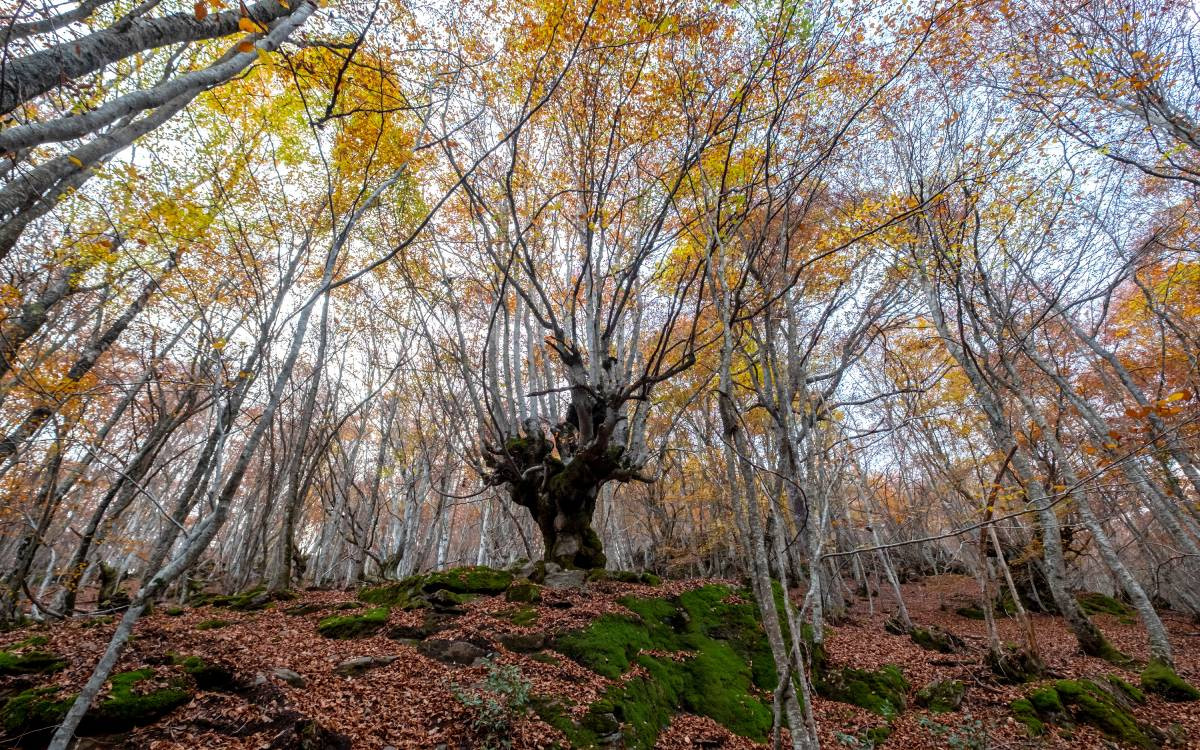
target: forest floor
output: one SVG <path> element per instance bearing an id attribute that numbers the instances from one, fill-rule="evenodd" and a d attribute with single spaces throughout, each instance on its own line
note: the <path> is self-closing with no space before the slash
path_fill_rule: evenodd
<path id="1" fill-rule="evenodd" d="M 140 621 L 116 671 L 152 668 L 164 685 L 178 670 L 171 662 L 190 655 L 233 670 L 237 687 L 195 691 L 191 700 L 152 724 L 121 735 L 84 739 L 79 747 L 182 748 L 234 748 L 335 747 L 326 743 L 302 744 L 303 727 L 309 720 L 350 739 L 353 748 L 474 748 L 482 745 L 470 727 L 475 714 L 455 695 L 486 678 L 487 666 L 452 665 L 424 654 L 414 642 L 391 639 L 387 631 L 346 641 L 319 636 L 316 623 L 354 602 L 355 593 L 321 591 L 256 612 L 236 612 L 209 606 L 169 611 L 164 607 Z M 967 650 L 949 655 L 923 650 L 907 637 L 888 634 L 882 626 L 893 610 L 886 598 L 869 614 L 866 599 L 856 602 L 849 617 L 830 629 L 825 640 L 831 664 L 869 669 L 898 663 L 910 685 L 908 708 L 891 721 L 892 733 L 884 747 L 1111 747 L 1097 730 L 1080 725 L 1068 740 L 1055 731 L 1034 739 L 1013 718 L 1009 705 L 1032 687 L 998 685 L 982 665 L 985 623 L 955 614 L 955 608 L 974 603 L 975 584 L 965 577 L 939 576 L 903 586 L 912 619 L 920 626 L 937 625 L 963 638 Z M 629 614 L 616 600 L 623 595 L 669 597 L 713 581 L 669 581 L 658 587 L 610 582 L 588 584 L 585 589 L 546 590 L 532 625 L 514 625 L 513 604 L 501 596 L 481 597 L 462 606 L 465 610 L 438 637 L 490 644 L 497 661 L 518 666 L 537 696 L 566 696 L 583 705 L 595 702 L 612 682 L 566 658 L 547 658 L 547 652 L 517 653 L 499 643 L 501 636 L 528 635 L 536 645 L 541 635 L 579 629 L 604 614 Z M 49 676 L 0 678 L 0 695 L 52 683 L 67 692 L 79 689 L 102 652 L 115 624 L 78 621 L 48 627 L 33 626 L 3 634 L 3 644 L 12 644 L 34 636 L 46 637 L 43 648 L 67 659 L 67 667 Z M 1101 679 L 1114 673 L 1137 685 L 1137 668 L 1123 669 L 1081 654 L 1060 617 L 1034 616 L 1040 654 L 1057 677 Z M 766 747 L 734 735 L 711 719 L 680 714 L 658 738 L 658 749 Z M 814 708 L 823 748 L 854 746 L 847 739 L 883 722 L 879 716 L 857 706 L 816 698 Z M 1174 725 L 1177 746 L 1200 747 L 1200 702 L 1170 704 L 1152 696 L 1133 713 L 1141 720 L 1162 728 Z M 1167 614 L 1179 675 L 1200 685 L 1200 629 L 1185 618 Z M 914 706 L 913 696 L 922 685 L 949 678 L 964 681 L 967 690 L 960 710 L 935 715 Z M 1117 648 L 1141 662 L 1149 658 L 1140 625 L 1125 618 L 1098 614 L 1096 622 Z M 544 748 L 563 741 L 563 735 L 531 713 L 515 722 L 511 740 L 514 748 Z M 379 660 L 357 676 L 338 675 L 334 667 L 357 656 Z M 388 628 L 420 625 L 420 613 L 394 610 L 388 614 Z M 999 619 L 1002 639 L 1020 641 L 1016 620 Z M 295 614 L 301 604 L 312 612 Z"/>

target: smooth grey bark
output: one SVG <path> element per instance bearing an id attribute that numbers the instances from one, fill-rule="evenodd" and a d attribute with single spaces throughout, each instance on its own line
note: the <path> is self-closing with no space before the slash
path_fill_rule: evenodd
<path id="1" fill-rule="evenodd" d="M 197 20 L 193 13 L 179 13 L 159 18 L 140 18 L 95 32 L 76 40 L 65 41 L 20 58 L 7 61 L 0 73 L 0 114 L 8 113 L 20 105 L 63 84 L 100 70 L 109 64 L 144 51 L 183 42 L 198 41 L 226 36 L 237 32 L 241 14 L 239 8 L 208 15 L 204 20 Z M 249 16 L 259 22 L 265 23 L 293 12 L 273 0 L 263 0 L 247 8 Z"/>

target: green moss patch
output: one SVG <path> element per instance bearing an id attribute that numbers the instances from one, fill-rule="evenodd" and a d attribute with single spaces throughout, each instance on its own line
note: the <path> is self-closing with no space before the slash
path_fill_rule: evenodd
<path id="1" fill-rule="evenodd" d="M 816 686 L 818 694 L 829 699 L 862 707 L 890 719 L 905 709 L 908 684 L 897 665 L 886 665 L 876 672 L 848 667 L 829 671 L 817 677 Z"/>
<path id="2" fill-rule="evenodd" d="M 1040 719 L 1036 711 L 1028 699 L 1018 699 L 1009 704 L 1015 720 L 1024 725 L 1031 736 L 1039 736 L 1045 733 L 1045 724 Z"/>
<path id="3" fill-rule="evenodd" d="M 1185 681 L 1168 665 L 1160 661 L 1156 660 L 1148 664 L 1141 674 L 1141 685 L 1147 691 L 1158 695 L 1169 701 L 1176 702 L 1188 702 L 1200 699 L 1200 691 Z"/>
<path id="4" fill-rule="evenodd" d="M 508 613 L 506 617 L 513 624 L 518 626 L 525 627 L 533 625 L 537 620 L 539 616 L 537 610 L 531 607 L 519 607 Z"/>
<path id="5" fill-rule="evenodd" d="M 1130 710 L 1128 698 L 1121 688 L 1107 688 L 1099 683 L 1085 680 L 1060 680 L 1031 692 L 1025 699 L 1015 701 L 1010 705 L 1016 719 L 1027 726 L 1031 734 L 1042 734 L 1045 724 L 1056 724 L 1068 729 L 1074 724 L 1087 724 L 1098 729 L 1111 739 L 1125 744 L 1148 749 L 1158 747 L 1163 736 L 1158 730 L 1137 720 Z"/>
<path id="6" fill-rule="evenodd" d="M 14 675 L 45 674 L 59 671 L 66 666 L 66 660 L 48 651 L 39 649 L 49 641 L 45 636 L 33 636 L 22 641 L 13 644 L 0 652 L 0 676 Z"/>
<path id="7" fill-rule="evenodd" d="M 27 690 L 11 697 L 0 711 L 0 717 L 6 734 L 11 737 L 23 735 L 58 724 L 73 702 L 75 696 L 71 695 L 65 698 L 60 698 L 61 690 L 57 687 L 42 687 Z"/>
<path id="8" fill-rule="evenodd" d="M 154 677 L 153 669 L 143 669 L 114 675 L 110 681 L 110 690 L 107 696 L 89 710 L 80 725 L 78 733 L 82 735 L 101 735 L 126 731 L 134 727 L 152 723 L 177 707 L 191 700 L 191 693 L 178 683 L 150 690 L 142 690 L 140 684 Z M 23 736 L 28 740 L 48 731 L 60 723 L 77 697 L 77 693 L 63 694 L 60 688 L 52 686 L 29 689 L 10 698 L 0 710 L 0 718 L 6 734 L 11 737 Z"/>
<path id="9" fill-rule="evenodd" d="M 427 574 L 410 576 L 400 581 L 363 589 L 357 594 L 360 600 L 369 604 L 411 610 L 429 607 L 450 606 L 463 603 L 476 595 L 493 595 L 504 593 L 514 581 L 512 572 L 484 567 L 461 567 Z"/>
<path id="10" fill-rule="evenodd" d="M 1087 592 L 1078 596 L 1077 600 L 1082 610 L 1089 615 L 1106 614 L 1115 616 L 1128 621 L 1132 621 L 1136 614 L 1135 610 L 1128 605 L 1110 596 L 1097 592 Z"/>
<path id="11" fill-rule="evenodd" d="M 636 616 L 609 615 L 596 620 L 585 629 L 558 637 L 554 648 L 601 675 L 616 679 L 636 664 L 647 672 L 610 688 L 579 723 L 570 721 L 561 705 L 543 701 L 538 708 L 544 719 L 566 733 L 572 747 L 591 747 L 620 727 L 627 748 L 652 748 L 660 732 L 679 710 L 710 717 L 741 736 L 763 741 L 771 726 L 771 711 L 759 692 L 773 689 L 776 678 L 774 666 L 753 602 L 731 600 L 731 588 L 713 585 L 687 592 L 672 599 L 626 597 L 620 601 Z"/>
<path id="12" fill-rule="evenodd" d="M 378 607 L 366 611 L 360 614 L 327 617 L 319 622 L 317 628 L 319 634 L 327 638 L 340 639 L 348 639 L 368 636 L 376 633 L 386 626 L 389 614 L 387 607 Z"/>
<path id="13" fill-rule="evenodd" d="M 199 622 L 195 626 L 195 630 L 210 630 L 223 628 L 235 624 L 234 622 L 221 619 L 210 619 Z"/>
<path id="14" fill-rule="evenodd" d="M 1105 678 L 1112 686 L 1124 693 L 1126 697 L 1135 703 L 1143 705 L 1146 701 L 1145 692 L 1116 675 L 1109 675 Z"/>
<path id="15" fill-rule="evenodd" d="M 185 673 L 192 677 L 199 689 L 219 691 L 229 690 L 235 687 L 235 677 L 233 671 L 225 666 L 208 662 L 198 656 L 181 657 L 174 654 L 171 661 L 181 667 Z"/>
<path id="16" fill-rule="evenodd" d="M 92 709 L 85 717 L 81 727 L 81 734 L 106 734 L 128 730 L 133 727 L 151 723 L 181 705 L 191 700 L 191 693 L 178 683 L 148 691 L 139 690 L 139 684 L 153 677 L 155 673 L 150 669 L 143 669 L 114 675 L 111 679 L 111 690 L 108 696 Z"/>
<path id="17" fill-rule="evenodd" d="M 193 599 L 192 603 L 197 606 L 207 605 L 245 612 L 262 610 L 271 606 L 275 601 L 295 599 L 296 595 L 290 592 L 269 592 L 265 586 L 260 585 L 234 594 L 226 595 L 213 594 L 209 595 L 201 595 Z"/>
<path id="18" fill-rule="evenodd" d="M 524 603 L 528 604 L 537 603 L 542 600 L 541 586 L 526 578 L 518 578 L 512 582 L 505 592 L 505 599 L 511 602 Z"/>

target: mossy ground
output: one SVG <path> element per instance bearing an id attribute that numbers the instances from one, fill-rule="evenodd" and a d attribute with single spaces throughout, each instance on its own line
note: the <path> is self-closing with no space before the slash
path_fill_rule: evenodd
<path id="1" fill-rule="evenodd" d="M 777 678 L 769 649 L 757 618 L 756 606 L 747 601 L 731 601 L 732 588 L 715 584 L 686 592 L 673 599 L 625 598 L 619 601 L 638 616 L 605 616 L 585 629 L 559 637 L 554 648 L 601 675 L 615 680 L 636 664 L 647 672 L 610 688 L 579 724 L 572 723 L 558 705 L 543 702 L 539 709 L 543 718 L 566 733 L 573 747 L 591 747 L 620 724 L 627 748 L 651 748 L 662 730 L 678 710 L 710 717 L 739 735 L 762 741 L 771 727 L 771 711 L 758 692 L 773 689 Z M 678 658 L 652 655 L 646 652 L 673 652 Z"/>
<path id="2" fill-rule="evenodd" d="M 358 614 L 326 617 L 319 622 L 317 628 L 318 633 L 324 637 L 336 639 L 349 639 L 368 636 L 380 631 L 386 626 L 388 618 L 388 609 L 384 607 L 377 607 Z"/>
<path id="3" fill-rule="evenodd" d="M 209 630 L 223 628 L 235 624 L 231 621 L 220 619 L 210 619 L 199 622 L 195 626 L 195 630 Z"/>

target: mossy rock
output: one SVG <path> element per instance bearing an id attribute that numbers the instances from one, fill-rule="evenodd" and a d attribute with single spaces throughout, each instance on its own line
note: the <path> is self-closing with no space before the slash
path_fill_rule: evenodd
<path id="1" fill-rule="evenodd" d="M 291 616 L 303 616 L 325 610 L 329 608 L 327 605 L 316 603 L 307 603 L 290 607 L 283 610 L 284 614 Z"/>
<path id="2" fill-rule="evenodd" d="M 186 611 L 183 607 L 177 606 L 168 607 L 164 612 L 167 616 L 174 617 L 182 616 Z"/>
<path id="3" fill-rule="evenodd" d="M 43 636 L 35 636 L 19 642 L 0 652 L 0 676 L 16 675 L 47 674 L 62 670 L 66 665 L 66 660 L 53 653 L 36 648 L 47 644 L 47 639 Z"/>
<path id="4" fill-rule="evenodd" d="M 28 689 L 10 698 L 0 710 L 0 721 L 3 725 L 5 733 L 9 738 L 22 737 L 32 744 L 41 732 L 49 729 L 60 723 L 74 701 L 75 693 L 61 698 L 62 692 L 59 687 L 50 686 Z"/>
<path id="5" fill-rule="evenodd" d="M 504 592 L 513 581 L 513 574 L 507 571 L 483 567 L 472 566 L 456 568 L 427 574 L 420 587 L 428 593 L 443 589 L 460 594 L 496 595 Z"/>
<path id="6" fill-rule="evenodd" d="M 524 578 L 518 578 L 513 581 L 505 592 L 505 601 L 530 604 L 542 601 L 542 587 L 528 579 Z"/>
<path id="7" fill-rule="evenodd" d="M 145 692 L 135 690 L 135 685 L 153 677 L 155 673 L 150 669 L 142 669 L 115 675 L 110 679 L 111 687 L 109 695 L 89 711 L 80 726 L 80 734 L 108 734 L 125 731 L 134 727 L 152 723 L 177 707 L 191 700 L 192 695 L 181 683 L 175 682 L 168 686 Z"/>
<path id="8" fill-rule="evenodd" d="M 235 624 L 234 622 L 221 619 L 210 619 L 199 622 L 195 625 L 195 629 L 203 631 L 224 628 Z"/>
<path id="9" fill-rule="evenodd" d="M 505 618 L 516 626 L 527 627 L 533 625 L 538 619 L 539 615 L 537 610 L 532 607 L 520 607 L 510 611 Z"/>
<path id="10" fill-rule="evenodd" d="M 1064 717 L 1066 710 L 1055 687 L 1047 686 L 1033 691 L 1027 696 L 1029 701 L 1040 716 L 1052 721 Z"/>
<path id="11" fill-rule="evenodd" d="M 502 593 L 513 583 L 514 577 L 511 572 L 483 567 L 461 567 L 427 574 L 410 576 L 400 581 L 362 589 L 358 593 L 358 599 L 368 604 L 411 610 L 431 607 L 441 600 L 444 606 L 454 606 L 443 602 L 449 599 L 479 595 L 494 595 Z M 458 604 L 464 603 L 468 598 L 458 598 Z"/>
<path id="12" fill-rule="evenodd" d="M 1176 702 L 1188 702 L 1200 699 L 1200 690 L 1185 681 L 1168 665 L 1155 659 L 1147 665 L 1141 674 L 1141 686 L 1147 691 L 1158 695 L 1169 701 Z"/>
<path id="13" fill-rule="evenodd" d="M 960 680 L 943 680 L 930 683 L 917 692 L 916 697 L 917 704 L 935 713 L 946 713 L 955 711 L 961 706 L 966 690 L 964 683 Z"/>
<path id="14" fill-rule="evenodd" d="M 816 685 L 818 694 L 829 699 L 862 707 L 890 719 L 905 709 L 908 684 L 898 666 L 889 664 L 877 671 L 871 671 L 847 667 L 827 672 L 820 677 Z"/>
<path id="15" fill-rule="evenodd" d="M 292 601 L 299 598 L 299 594 L 287 590 L 269 591 L 265 585 L 258 585 L 238 593 L 227 595 L 201 595 L 194 598 L 191 602 L 197 606 L 207 605 L 245 612 L 264 610 L 277 601 Z"/>
<path id="16" fill-rule="evenodd" d="M 634 616 L 608 615 L 593 621 L 587 628 L 560 636 L 553 647 L 601 675 L 616 680 L 636 665 L 646 673 L 617 683 L 575 723 L 560 704 L 543 700 L 535 705 L 542 718 L 565 733 L 572 748 L 596 747 L 611 732 L 614 720 L 619 724 L 623 743 L 629 748 L 651 748 L 674 714 L 681 710 L 711 718 L 739 735 L 763 742 L 771 726 L 771 712 L 761 692 L 773 689 L 777 677 L 765 637 L 757 618 L 757 609 L 744 591 L 742 601 L 731 601 L 732 588 L 714 585 L 696 589 L 670 599 L 625 597 L 620 602 L 634 612 Z M 646 651 L 679 653 L 680 659 L 652 656 Z"/>
<path id="17" fill-rule="evenodd" d="M 961 651 L 965 646 L 963 640 L 951 633 L 935 626 L 927 628 L 915 627 L 909 634 L 911 640 L 923 649 L 947 654 Z"/>
<path id="18" fill-rule="evenodd" d="M 223 691 L 232 690 L 236 685 L 235 675 L 232 669 L 223 665 L 208 662 L 197 655 L 185 657 L 174 656 L 172 661 L 183 669 L 185 673 L 192 677 L 197 687 L 202 690 Z"/>
<path id="19" fill-rule="evenodd" d="M 632 571 L 614 570 L 609 570 L 601 568 L 596 568 L 588 572 L 586 580 L 590 582 L 608 581 L 655 586 L 661 585 L 661 578 L 655 574 L 646 572 L 640 573 Z"/>
<path id="20" fill-rule="evenodd" d="M 982 608 L 977 605 L 973 605 L 959 607 L 954 610 L 956 614 L 967 619 L 978 620 L 985 620 L 986 616 Z"/>
<path id="21" fill-rule="evenodd" d="M 1045 731 L 1045 724 L 1039 717 L 1037 712 L 1030 701 L 1026 699 L 1017 699 L 1010 703 L 1010 708 L 1016 721 L 1017 721 L 1025 726 L 1030 736 L 1041 736 Z"/>
<path id="22" fill-rule="evenodd" d="M 1045 723 L 1060 725 L 1068 732 L 1072 724 L 1087 724 L 1098 729 L 1110 739 L 1129 745 L 1149 749 L 1158 747 L 1165 737 L 1157 729 L 1138 721 L 1131 712 L 1128 700 L 1122 689 L 1110 688 L 1091 680 L 1077 680 L 1060 680 L 1032 691 L 1024 700 L 1015 701 L 1011 706 L 1015 717 L 1029 728 L 1032 734 L 1041 734 Z"/>
<path id="23" fill-rule="evenodd" d="M 319 622 L 317 628 L 318 633 L 324 637 L 336 639 L 349 639 L 370 636 L 380 631 L 386 626 L 389 613 L 387 607 L 378 607 L 366 611 L 360 614 L 327 617 Z"/>
<path id="24" fill-rule="evenodd" d="M 1087 592 L 1077 596 L 1077 600 L 1082 610 L 1089 615 L 1106 614 L 1118 617 L 1125 621 L 1132 622 L 1136 615 L 1136 611 L 1128 605 L 1110 596 L 1097 592 Z"/>
<path id="25" fill-rule="evenodd" d="M 150 668 L 114 675 L 110 681 L 110 690 L 107 696 L 87 712 L 79 726 L 78 734 L 85 736 L 119 733 L 140 726 L 152 723 L 192 698 L 191 693 L 180 683 L 176 682 L 164 687 L 144 692 L 137 690 L 135 686 L 153 677 L 155 673 Z M 34 740 L 60 723 L 77 697 L 77 693 L 63 694 L 60 688 L 51 686 L 27 690 L 9 699 L 0 712 L 0 719 L 8 736 L 24 736 L 26 741 Z"/>

